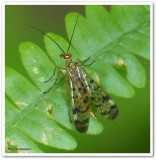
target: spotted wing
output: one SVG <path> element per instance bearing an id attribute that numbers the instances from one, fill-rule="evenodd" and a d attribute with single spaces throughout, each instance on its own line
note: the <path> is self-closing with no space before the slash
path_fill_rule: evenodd
<path id="1" fill-rule="evenodd" d="M 118 116 L 118 109 L 116 105 L 113 100 L 109 97 L 107 93 L 102 90 L 94 81 L 86 72 L 84 69 L 79 66 L 79 69 L 82 74 L 87 87 L 88 91 L 90 95 L 90 98 L 96 107 L 98 112 L 99 113 L 103 116 L 111 120 L 113 120 L 117 118 Z"/>
<path id="2" fill-rule="evenodd" d="M 73 120 L 77 130 L 82 133 L 86 132 L 88 128 L 89 122 L 89 115 L 88 111 L 89 105 L 89 96 L 88 91 L 84 82 L 82 81 L 85 79 L 81 79 L 81 76 L 79 70 L 78 71 L 77 66 L 71 66 L 67 71 L 68 75 L 68 78 L 71 90 L 71 98 L 72 106 Z M 73 65 L 75 65 L 74 63 Z"/>

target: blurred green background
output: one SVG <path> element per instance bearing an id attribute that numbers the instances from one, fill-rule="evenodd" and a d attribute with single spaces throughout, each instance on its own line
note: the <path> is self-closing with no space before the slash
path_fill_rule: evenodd
<path id="1" fill-rule="evenodd" d="M 135 89 L 136 93 L 134 97 L 130 99 L 126 99 L 112 96 L 116 102 L 118 106 L 120 115 L 117 121 L 111 122 L 101 117 L 98 117 L 99 121 L 101 121 L 104 126 L 104 130 L 102 134 L 94 136 L 90 135 L 86 135 L 72 132 L 70 133 L 77 139 L 78 146 L 75 150 L 70 152 L 77 153 L 150 153 L 150 62 L 142 58 L 138 57 L 146 71 L 146 86 L 141 89 Z M 5 10 L 5 60 L 6 66 L 11 67 L 16 70 L 22 74 L 26 77 L 28 76 L 22 64 L 20 59 L 20 55 L 18 49 L 20 43 L 26 41 L 30 41 L 35 43 L 45 50 L 44 45 L 43 39 L 43 35 L 37 31 L 27 26 L 27 23 L 37 27 L 41 30 L 45 32 L 52 32 L 61 35 L 67 39 L 65 28 L 64 19 L 65 15 L 69 12 L 78 12 L 84 15 L 85 10 L 84 6 L 76 6 L 70 5 L 53 6 L 51 5 L 47 6 L 39 5 L 41 6 L 31 5 L 6 5 Z M 42 149 L 46 152 L 67 152 L 47 147 L 39 144 Z"/>

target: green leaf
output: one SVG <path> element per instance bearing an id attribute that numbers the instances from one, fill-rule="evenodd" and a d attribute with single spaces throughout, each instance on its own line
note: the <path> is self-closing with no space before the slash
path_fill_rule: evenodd
<path id="1" fill-rule="evenodd" d="M 14 153 L 12 152 L 23 153 L 42 153 L 42 151 L 33 140 L 32 140 L 26 135 L 22 132 L 16 128 L 14 127 L 13 127 L 6 130 L 6 139 L 7 147 L 10 148 L 23 148 L 23 150 L 7 150 L 8 153 Z"/>
<path id="2" fill-rule="evenodd" d="M 27 72 L 31 79 L 31 83 L 19 73 L 9 68 L 6 69 L 6 94 L 8 99 L 6 101 L 6 129 L 7 145 L 5 146 L 14 145 L 20 147 L 27 147 L 32 146 L 28 152 L 42 152 L 38 145 L 40 143 L 55 148 L 66 150 L 73 150 L 77 145 L 76 140 L 68 132 L 68 130 L 76 131 L 75 127 L 70 121 L 69 115 L 70 103 L 66 88 L 65 67 L 65 61 L 59 56 L 62 52 L 51 39 L 45 36 L 44 39 L 45 45 L 48 55 L 38 46 L 31 42 L 25 42 L 20 45 L 19 49 L 22 62 Z M 73 61 L 77 61 L 77 59 L 84 60 L 90 57 L 90 60 L 86 63 L 89 64 L 95 60 L 93 64 L 85 68 L 90 75 L 96 80 L 105 91 L 114 95 L 127 98 L 135 96 L 134 86 L 135 87 L 141 88 L 145 86 L 145 71 L 139 60 L 137 59 L 136 55 L 137 55 L 149 60 L 149 25 L 149 6 L 111 6 L 109 13 L 103 6 L 91 6 L 86 6 L 86 18 L 81 15 L 80 14 L 72 42 L 69 53 L 71 53 Z M 102 124 L 91 116 L 89 127 L 87 134 L 100 134 L 103 130 Z M 76 19 L 78 13 L 69 13 L 66 17 L 66 27 L 68 38 L 70 39 Z M 53 38 L 61 47 L 66 54 L 69 42 L 62 37 L 49 32 L 47 35 Z M 61 73 L 55 85 L 54 84 L 56 80 L 57 74 L 51 79 L 55 68 L 57 73 Z M 45 94 L 41 92 L 48 90 L 52 85 L 53 87 L 51 90 Z M 45 83 L 48 79 L 49 81 Z"/>
<path id="3" fill-rule="evenodd" d="M 124 32 L 124 33 L 120 42 L 121 47 L 122 46 L 131 52 L 140 56 L 147 59 L 150 59 L 150 37 L 149 39 L 150 33 L 150 15 L 149 11 L 145 8 L 146 6 L 131 6 L 133 7 L 127 6 L 119 6 L 117 7 L 113 6 L 111 12 L 111 14 L 116 24 L 118 24 Z M 149 6 L 146 7 L 150 8 L 149 7 Z"/>
<path id="4" fill-rule="evenodd" d="M 79 19 L 75 33 L 72 43 L 73 48 L 85 59 L 89 57 L 96 62 L 90 67 L 92 73 L 97 74 L 101 83 L 102 87 L 111 93 L 117 96 L 124 97 L 128 98 L 134 96 L 135 92 L 133 86 L 140 88 L 145 87 L 145 71 L 143 67 L 138 60 L 134 55 L 138 55 L 144 58 L 149 59 L 150 55 L 149 54 L 150 50 L 149 27 L 149 19 L 150 15 L 144 6 L 137 5 L 139 6 L 111 6 L 111 11 L 109 12 L 102 6 L 86 6 L 86 19 L 80 15 Z M 66 16 L 66 23 L 67 33 L 70 40 L 72 30 L 72 26 L 74 26 L 74 19 L 76 19 L 77 13 L 71 13 Z M 126 65 L 122 66 L 124 62 Z M 121 59 L 121 61 L 118 60 Z"/>
<path id="5" fill-rule="evenodd" d="M 21 55 L 21 59 L 25 67 L 27 72 L 33 81 L 34 83 L 39 89 L 44 91 L 51 86 L 52 82 L 52 81 L 49 83 L 44 83 L 44 81 L 48 80 L 51 76 L 52 72 L 54 69 L 55 68 L 54 65 L 49 59 L 44 51 L 37 46 L 30 42 L 25 42 L 27 43 L 22 43 L 19 48 L 20 53 L 22 53 Z M 51 73 L 50 71 L 51 69 Z"/>
<path id="6" fill-rule="evenodd" d="M 12 69 L 6 67 L 6 96 L 12 101 L 6 100 L 6 136 L 9 140 L 8 144 L 11 140 L 18 146 L 26 148 L 27 146 L 31 147 L 31 151 L 40 151 L 40 148 L 35 144 L 30 146 L 27 142 L 22 145 L 21 138 L 24 142 L 26 139 L 30 139 L 30 143 L 34 143 L 32 141 L 38 142 L 51 147 L 67 150 L 71 150 L 76 148 L 77 144 L 74 138 L 63 129 L 54 121 L 52 116 L 48 115 L 47 109 L 45 104 L 45 108 L 44 112 L 40 107 L 43 102 L 47 103 L 42 99 L 41 93 L 26 79 L 21 75 Z"/>

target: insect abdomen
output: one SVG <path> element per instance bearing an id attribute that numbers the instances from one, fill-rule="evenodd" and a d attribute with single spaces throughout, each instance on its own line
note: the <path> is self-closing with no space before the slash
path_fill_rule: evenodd
<path id="1" fill-rule="evenodd" d="M 88 128 L 89 120 L 88 112 L 86 111 L 77 111 L 77 113 L 73 114 L 74 123 L 77 130 L 81 133 L 85 133 L 86 132 Z"/>

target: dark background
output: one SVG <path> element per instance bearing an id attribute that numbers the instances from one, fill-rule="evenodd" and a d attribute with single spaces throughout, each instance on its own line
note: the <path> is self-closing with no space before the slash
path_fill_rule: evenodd
<path id="1" fill-rule="evenodd" d="M 150 65 L 149 61 L 143 59 L 138 57 L 138 58 L 144 67 L 146 71 L 146 86 L 141 89 L 135 89 L 136 93 L 134 97 L 130 99 L 126 99 L 112 96 L 116 102 L 118 106 L 120 114 L 119 119 L 113 122 L 111 122 L 101 117 L 98 118 L 104 126 L 104 130 L 102 134 L 93 136 L 76 133 L 72 133 L 76 139 L 78 143 L 78 147 L 72 152 L 77 153 L 143 153 L 150 153 Z M 44 45 L 43 39 L 43 35 L 31 28 L 26 25 L 30 24 L 37 27 L 41 30 L 45 32 L 52 32 L 61 35 L 67 39 L 65 27 L 64 20 L 65 15 L 69 12 L 78 12 L 84 15 L 85 10 L 84 6 L 46 6 L 35 6 L 7 5 L 5 9 L 5 50 L 5 61 L 6 65 L 13 68 L 22 74 L 27 77 L 26 72 L 22 64 L 20 59 L 20 55 L 18 49 L 20 43 L 26 41 L 30 41 L 35 43 L 45 50 Z M 39 145 L 46 152 L 64 152 L 59 150 L 53 149 L 45 146 Z"/>

